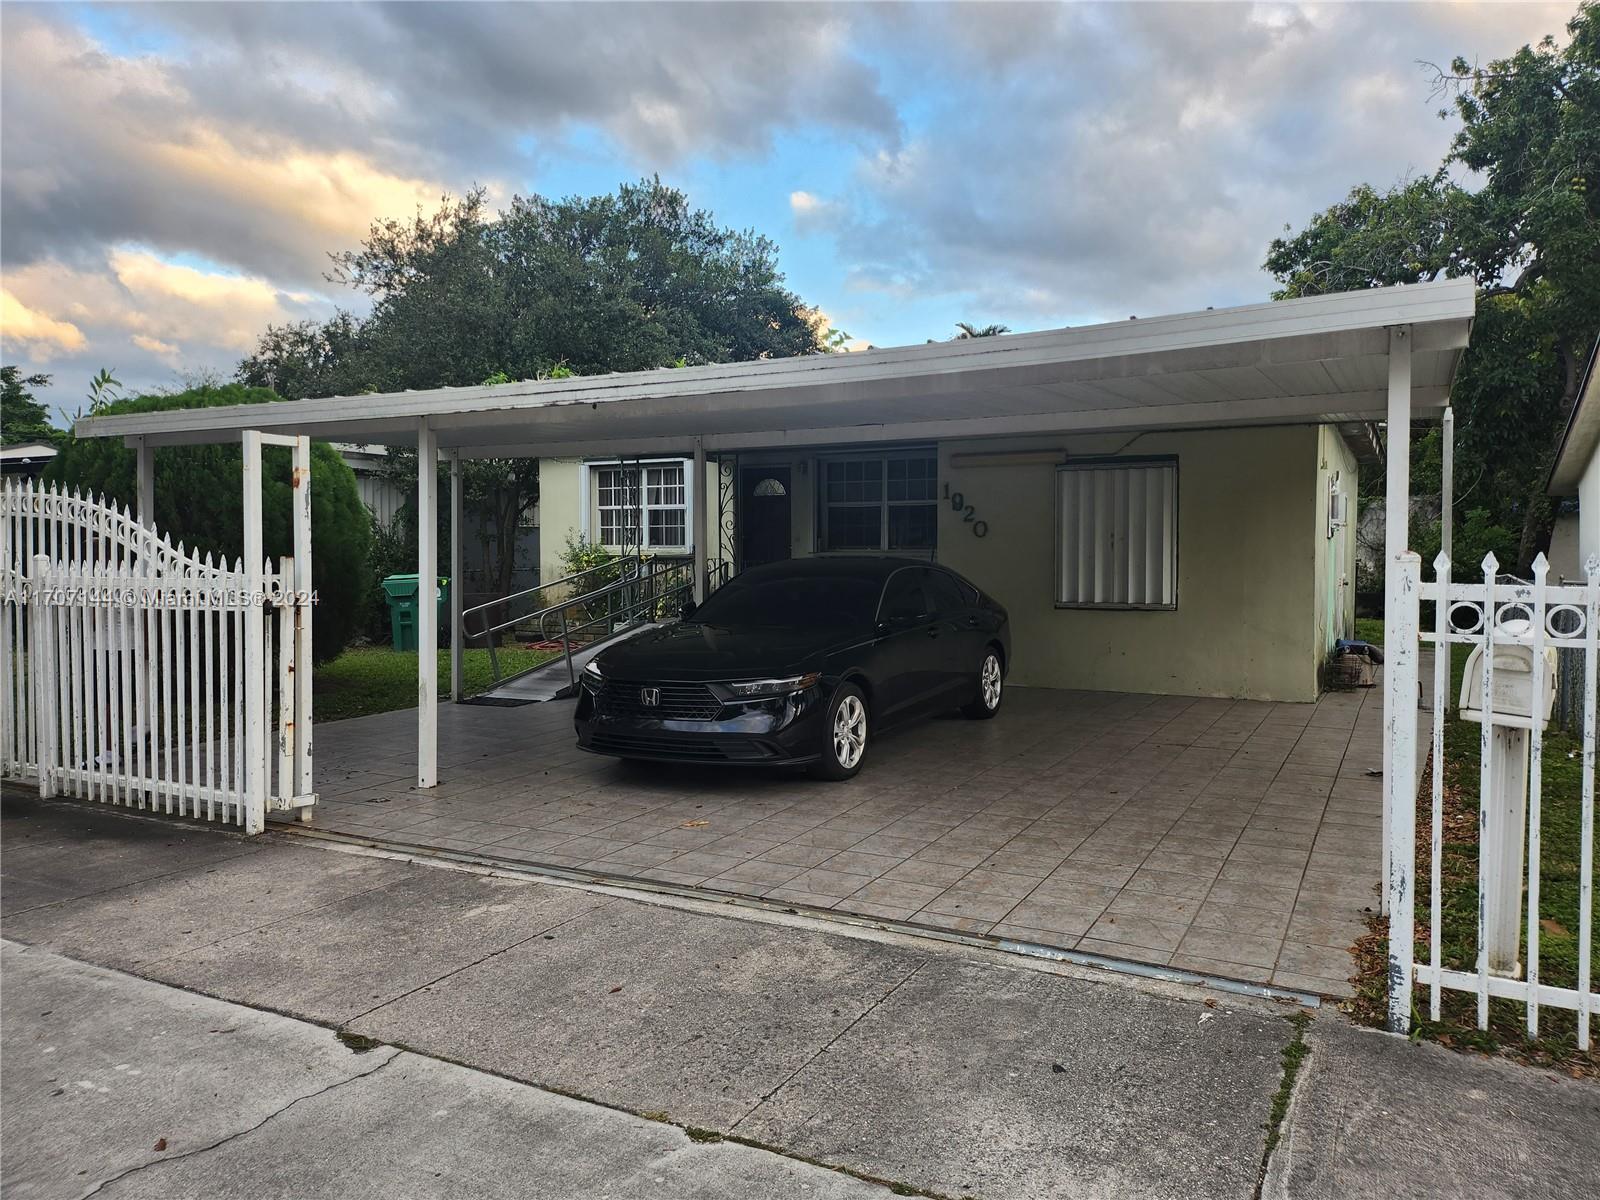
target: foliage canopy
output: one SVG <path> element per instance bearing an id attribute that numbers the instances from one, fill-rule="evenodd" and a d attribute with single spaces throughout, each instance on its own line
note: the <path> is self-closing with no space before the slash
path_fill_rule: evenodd
<path id="1" fill-rule="evenodd" d="M 1272 241 L 1264 266 L 1280 283 L 1276 298 L 1452 277 L 1472 277 L 1481 291 L 1474 332 L 1451 396 L 1457 416 L 1457 501 L 1465 526 L 1504 534 L 1504 543 L 1490 546 L 1503 563 L 1523 571 L 1548 542 L 1552 513 L 1544 491 L 1558 435 L 1575 401 L 1584 363 L 1600 329 L 1600 4 L 1587 0 L 1568 24 L 1565 46 L 1550 37 L 1479 69 L 1458 58 L 1435 81 L 1460 124 L 1445 160 L 1433 174 L 1381 191 L 1363 183 L 1300 230 Z M 1430 432 L 1416 444 L 1419 462 L 1437 457 L 1437 432 Z M 1475 566 L 1458 553 L 1456 566 L 1470 575 Z"/>
<path id="2" fill-rule="evenodd" d="M 841 337 L 783 285 L 775 245 L 764 236 L 719 226 L 709 212 L 692 209 L 685 194 L 651 178 L 599 197 L 515 197 L 506 211 L 491 213 L 481 188 L 406 220 L 375 221 L 359 249 L 334 254 L 330 278 L 372 296 L 374 309 L 364 320 L 343 312 L 328 322 L 271 327 L 236 372 L 242 383 L 271 388 L 288 398 L 479 384 L 795 355 L 829 350 Z M 536 460 L 492 459 L 463 464 L 466 505 L 479 519 L 478 540 L 495 545 L 501 594 L 509 589 L 516 530 L 539 499 Z M 415 480 L 414 455 L 391 454 L 390 475 L 403 488 Z"/>
<path id="3" fill-rule="evenodd" d="M 14 365 L 0 366 L 0 446 L 34 442 L 58 447 L 68 435 L 51 423 L 45 405 L 34 397 L 32 389 L 48 386 L 51 377 L 44 374 L 22 375 L 20 368 Z"/>
<path id="4" fill-rule="evenodd" d="M 332 446 L 314 441 L 312 448 L 313 583 L 319 596 L 312 623 L 316 660 L 325 662 L 338 654 L 357 630 L 366 593 L 370 542 L 369 516 L 360 499 L 353 473 Z M 159 448 L 155 458 L 155 525 L 170 538 L 201 554 L 216 553 L 232 564 L 243 547 L 242 451 L 238 444 Z M 68 441 L 43 478 L 131 506 L 136 500 L 136 454 L 113 438 Z M 285 447 L 266 447 L 263 456 L 263 545 L 270 558 L 292 553 L 290 451 Z M 144 396 L 114 401 L 104 408 L 107 415 L 268 402 L 280 398 L 269 390 L 231 385 L 198 387 L 177 394 Z"/>

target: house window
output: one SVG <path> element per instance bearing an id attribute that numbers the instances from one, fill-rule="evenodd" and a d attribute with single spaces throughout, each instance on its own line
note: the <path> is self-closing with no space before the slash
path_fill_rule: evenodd
<path id="1" fill-rule="evenodd" d="M 688 545 L 687 495 L 684 463 L 676 462 L 632 466 L 597 467 L 592 472 L 598 542 L 613 549 L 631 549 L 640 544 L 644 549 L 683 548 Z"/>
<path id="2" fill-rule="evenodd" d="M 936 546 L 937 506 L 936 492 L 937 460 L 932 449 L 871 456 L 854 456 L 822 460 L 819 465 L 822 477 L 820 544 L 824 550 L 931 550 Z"/>
<path id="3" fill-rule="evenodd" d="M 1057 606 L 1068 607 L 1159 609 L 1177 607 L 1177 462 L 1169 459 L 1066 464 L 1057 468 Z"/>

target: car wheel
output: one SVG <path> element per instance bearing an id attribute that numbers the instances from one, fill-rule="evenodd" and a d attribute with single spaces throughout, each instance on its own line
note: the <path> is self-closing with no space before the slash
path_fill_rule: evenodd
<path id="1" fill-rule="evenodd" d="M 837 689 L 829 705 L 823 732 L 823 744 L 820 760 L 812 767 L 812 774 L 821 779 L 839 781 L 853 777 L 860 769 L 866 753 L 869 714 L 865 696 L 857 686 L 845 682 Z"/>
<path id="2" fill-rule="evenodd" d="M 970 719 L 991 719 L 999 712 L 1003 698 L 1004 674 L 997 652 L 992 647 L 986 650 L 977 676 L 975 697 L 961 711 Z"/>

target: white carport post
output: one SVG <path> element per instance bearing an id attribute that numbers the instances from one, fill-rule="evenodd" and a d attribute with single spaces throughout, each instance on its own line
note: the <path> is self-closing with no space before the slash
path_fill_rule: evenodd
<path id="1" fill-rule="evenodd" d="M 417 450 L 418 489 L 418 592 L 417 596 L 418 686 L 418 788 L 431 788 L 438 783 L 437 754 L 438 621 L 437 616 L 438 557 L 437 532 L 438 483 L 437 479 L 438 453 L 437 434 L 425 416 L 418 423 Z"/>
<path id="2" fill-rule="evenodd" d="M 707 567 L 706 529 L 708 502 L 708 491 L 706 475 L 706 457 L 703 439 L 696 437 L 693 444 L 692 525 L 688 533 L 692 539 L 693 561 L 693 577 L 692 596 L 696 604 L 705 600 Z"/>
<path id="3" fill-rule="evenodd" d="M 144 525 L 154 526 L 154 445 L 149 443 L 145 436 L 139 435 L 136 440 L 136 511 L 138 520 Z"/>
<path id="4" fill-rule="evenodd" d="M 463 563 L 462 530 L 464 505 L 461 457 L 459 449 L 449 451 L 450 467 L 450 612 L 451 616 L 450 637 L 450 694 L 453 702 L 461 702 L 464 693 L 463 680 L 464 635 L 462 615 L 463 611 Z"/>
<path id="5" fill-rule="evenodd" d="M 1385 572 L 1385 679 L 1383 752 L 1384 902 L 1389 918 L 1389 1030 L 1402 1034 L 1409 1030 L 1414 955 L 1414 890 L 1417 706 L 1415 687 L 1418 644 L 1416 588 L 1421 578 L 1408 551 L 1410 480 L 1409 460 L 1412 393 L 1411 329 L 1399 325 L 1389 330 Z"/>
<path id="6" fill-rule="evenodd" d="M 243 540 L 244 572 L 249 598 L 243 606 L 245 703 L 244 764 L 245 832 L 253 835 L 263 830 L 267 786 L 266 729 L 267 694 L 261 682 L 266 679 L 265 610 L 253 600 L 264 588 L 262 433 L 258 430 L 242 430 Z"/>
<path id="7" fill-rule="evenodd" d="M 313 785 L 313 609 L 305 602 L 294 607 L 295 731 L 295 771 L 294 792 L 297 797 L 310 797 Z M 312 566 L 311 441 L 308 435 L 294 437 L 292 450 L 293 538 L 295 569 L 294 588 L 308 598 L 314 589 Z M 310 822 L 313 810 L 308 803 L 297 809 L 301 822 Z"/>
<path id="8" fill-rule="evenodd" d="M 1453 514 L 1454 492 L 1453 468 L 1454 450 L 1454 426 L 1453 409 L 1447 406 L 1443 411 L 1441 437 L 1441 553 L 1453 562 Z"/>

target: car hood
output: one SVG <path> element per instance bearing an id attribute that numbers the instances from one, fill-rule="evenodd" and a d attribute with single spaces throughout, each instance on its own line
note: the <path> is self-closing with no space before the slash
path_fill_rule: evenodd
<path id="1" fill-rule="evenodd" d="M 647 630 L 601 652 L 597 661 L 607 677 L 635 680 L 724 680 L 759 677 L 817 669 L 816 659 L 830 650 L 861 640 L 862 634 L 841 630 L 802 630 L 767 628 L 731 628 L 684 621 Z"/>

